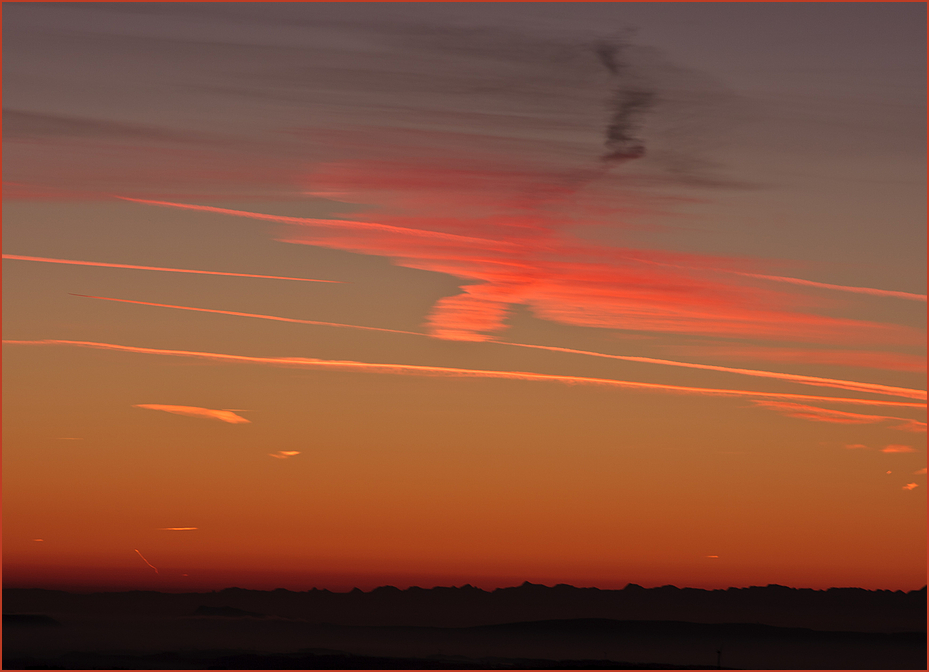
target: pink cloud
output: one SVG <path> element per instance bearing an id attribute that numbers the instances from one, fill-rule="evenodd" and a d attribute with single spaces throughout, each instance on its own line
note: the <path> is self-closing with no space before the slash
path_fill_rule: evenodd
<path id="1" fill-rule="evenodd" d="M 907 445 L 891 444 L 881 450 L 882 453 L 911 453 L 916 451 L 913 448 Z"/>
<path id="2" fill-rule="evenodd" d="M 153 404 L 137 404 L 133 407 L 144 409 L 162 411 L 180 415 L 213 419 L 232 424 L 251 423 L 248 419 L 242 417 L 231 411 L 187 406 Z"/>
<path id="3" fill-rule="evenodd" d="M 392 161 L 345 162 L 324 167 L 312 178 L 315 190 L 354 194 L 355 202 L 389 203 L 365 221 L 302 218 L 184 203 L 133 199 L 151 204 L 278 222 L 294 226 L 281 240 L 387 257 L 398 265 L 447 274 L 464 281 L 460 294 L 440 300 L 427 317 L 426 326 L 434 337 L 457 340 L 484 340 L 507 328 L 506 318 L 515 306 L 526 306 L 537 318 L 578 326 L 652 332 L 835 343 L 858 342 L 922 344 L 922 333 L 907 327 L 816 315 L 799 309 L 810 302 L 804 297 L 713 277 L 720 268 L 751 265 L 748 261 L 659 251 L 612 248 L 589 244 L 571 235 L 577 225 L 597 225 L 608 221 L 580 196 L 603 171 L 577 170 L 576 175 L 525 171 L 503 156 L 488 154 L 449 167 L 447 158 L 399 157 Z"/>

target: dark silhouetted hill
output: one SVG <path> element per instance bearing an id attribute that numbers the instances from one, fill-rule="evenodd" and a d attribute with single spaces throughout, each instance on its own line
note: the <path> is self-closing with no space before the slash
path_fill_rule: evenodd
<path id="1" fill-rule="evenodd" d="M 318 624 L 462 627 L 539 620 L 593 618 L 624 620 L 683 621 L 697 623 L 752 623 L 819 630 L 870 632 L 924 632 L 926 628 L 926 588 L 908 592 L 835 587 L 827 590 L 795 589 L 777 585 L 719 590 L 681 589 L 671 586 L 648 589 L 632 584 L 621 590 L 578 588 L 563 584 L 551 587 L 526 582 L 522 586 L 485 591 L 471 586 L 398 589 L 387 585 L 365 593 L 357 589 L 343 594 L 314 589 L 300 592 L 286 590 L 258 591 L 231 588 L 215 592 L 174 594 L 140 591 L 81 594 L 39 589 L 4 589 L 4 612 L 62 615 L 112 615 L 125 614 L 176 617 L 195 614 L 221 616 L 261 616 L 295 619 Z"/>

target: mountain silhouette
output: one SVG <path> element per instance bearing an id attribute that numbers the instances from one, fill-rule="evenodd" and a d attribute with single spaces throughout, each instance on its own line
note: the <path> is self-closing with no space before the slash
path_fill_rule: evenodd
<path id="1" fill-rule="evenodd" d="M 631 584 L 619 591 L 525 583 L 520 586 L 487 591 L 472 586 L 400 589 L 390 586 L 348 592 L 228 589 L 203 593 L 168 594 L 150 591 L 79 593 L 38 589 L 4 589 L 4 622 L 59 622 L 62 627 L 14 627 L 4 632 L 4 668 L 129 669 L 642 669 L 728 668 L 757 669 L 926 669 L 926 588 L 907 592 L 835 588 L 827 590 L 795 589 L 777 585 L 727 590 L 680 589 L 672 586 L 648 589 Z"/>

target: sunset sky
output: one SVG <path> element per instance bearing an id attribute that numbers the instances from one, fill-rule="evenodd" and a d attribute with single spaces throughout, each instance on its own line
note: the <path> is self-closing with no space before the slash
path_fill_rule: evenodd
<path id="1" fill-rule="evenodd" d="M 463 585 L 491 588 L 529 582 L 619 588 L 625 585 L 857 587 L 911 590 L 926 584 L 926 5 L 922 3 L 379 3 L 5 4 L 3 10 L 3 577 L 5 586 L 171 590 Z"/>

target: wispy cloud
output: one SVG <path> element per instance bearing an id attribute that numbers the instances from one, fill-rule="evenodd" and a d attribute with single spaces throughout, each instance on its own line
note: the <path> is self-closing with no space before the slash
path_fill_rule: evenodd
<path id="1" fill-rule="evenodd" d="M 926 391 L 922 390 L 877 384 L 820 377 L 685 362 L 645 357 L 608 354 L 590 351 L 550 346 L 527 344 L 504 341 L 487 341 L 494 344 L 626 361 L 705 370 L 774 379 L 814 386 L 826 387 L 918 399 L 926 399 L 927 395 Z M 388 332 L 420 336 L 426 336 L 422 333 L 363 326 L 287 318 L 267 315 L 209 309 L 105 297 L 74 294 L 79 297 L 134 304 L 218 314 L 304 324 Z"/>
<path id="2" fill-rule="evenodd" d="M 157 530 L 164 531 L 189 531 L 198 530 L 198 527 L 166 527 L 164 528 L 156 528 Z"/>
<path id="3" fill-rule="evenodd" d="M 752 403 L 765 408 L 776 411 L 788 417 L 823 422 L 842 424 L 873 424 L 886 421 L 904 421 L 904 425 L 893 427 L 897 429 L 907 428 L 908 423 L 926 424 L 914 420 L 894 416 L 863 414 L 822 408 L 803 404 L 781 401 L 759 400 L 753 400 Z M 865 448 L 866 446 L 855 444 L 845 446 L 848 448 Z"/>
<path id="4" fill-rule="evenodd" d="M 926 302 L 928 295 L 892 290 L 887 290 L 874 288 L 826 283 L 785 276 L 745 272 L 731 269 L 706 267 L 691 267 L 692 270 L 712 271 L 712 272 L 732 274 L 744 277 L 818 288 L 884 297 L 905 299 Z M 674 265 L 679 268 L 688 268 L 683 266 Z"/>
<path id="5" fill-rule="evenodd" d="M 846 449 L 868 449 L 868 446 L 867 446 L 863 444 L 848 444 L 844 445 L 845 450 Z"/>
<path id="6" fill-rule="evenodd" d="M 881 450 L 882 453 L 912 453 L 916 451 L 910 446 L 904 445 L 894 444 L 890 444 Z"/>
<path id="7" fill-rule="evenodd" d="M 908 490 L 912 490 L 918 487 L 918 484 L 914 483 L 910 483 L 902 487 L 902 489 Z"/>
<path id="8" fill-rule="evenodd" d="M 225 410 L 186 406 L 174 405 L 150 404 L 137 404 L 133 407 L 151 410 L 163 411 L 169 413 L 193 417 L 198 417 L 219 420 L 226 423 L 234 424 L 251 423 L 248 419 L 242 417 L 231 411 Z"/>
<path id="9" fill-rule="evenodd" d="M 916 419 L 905 419 L 903 423 L 894 427 L 894 429 L 913 432 L 927 432 L 927 423 L 915 420 Z"/>
<path id="10" fill-rule="evenodd" d="M 543 382 L 557 382 L 570 385 L 579 384 L 697 395 L 767 399 L 812 401 L 874 406 L 925 408 L 925 403 L 838 397 L 731 389 L 705 388 L 589 377 L 533 373 L 520 371 L 483 370 L 435 366 L 400 364 L 388 364 L 295 357 L 260 357 L 196 351 L 151 348 L 96 342 L 46 339 L 37 341 L 17 340 L 3 340 L 6 345 L 59 345 L 144 354 L 193 358 L 226 363 L 249 363 L 275 366 L 390 374 L 466 378 L 488 378 Z"/>
<path id="11" fill-rule="evenodd" d="M 300 451 L 279 451 L 276 453 L 270 453 L 269 456 L 279 459 L 286 459 L 300 454 Z"/>
<path id="12" fill-rule="evenodd" d="M 918 372 L 926 373 L 927 361 L 925 356 L 900 353 L 854 350 L 814 349 L 783 347 L 750 346 L 728 343 L 724 345 L 679 345 L 668 348 L 672 353 L 690 356 L 710 357 L 727 361 L 737 360 L 758 360 L 772 362 L 820 364 L 891 370 Z"/>
<path id="13" fill-rule="evenodd" d="M 916 475 L 923 475 L 927 473 L 927 468 L 923 468 L 913 473 Z"/>
<path id="14" fill-rule="evenodd" d="M 490 239 L 459 235 L 429 230 L 395 226 L 371 222 L 282 216 L 217 207 L 115 196 L 122 200 L 140 203 L 223 214 L 284 223 L 320 227 L 326 228 L 368 230 L 406 236 L 428 238 L 459 243 L 513 247 L 512 243 Z"/>
<path id="15" fill-rule="evenodd" d="M 184 203 L 128 199 L 143 203 L 273 221 L 299 226 L 299 231 L 281 240 L 388 257 L 399 265 L 447 274 L 468 282 L 458 295 L 439 300 L 425 322 L 433 336 L 454 340 L 483 340 L 506 328 L 506 319 L 514 306 L 525 305 L 539 318 L 577 326 L 642 331 L 837 343 L 854 342 L 922 343 L 922 335 L 907 327 L 822 316 L 796 310 L 792 295 L 715 280 L 690 268 L 675 270 L 673 264 L 643 265 L 642 260 L 693 261 L 685 266 L 707 265 L 709 258 L 645 250 L 606 249 L 569 238 L 564 230 L 566 223 L 533 201 L 548 191 L 538 184 L 525 204 L 497 202 L 486 205 L 487 213 L 450 218 L 446 213 L 468 207 L 470 200 L 459 195 L 432 196 L 444 202 L 427 206 L 425 213 L 379 214 L 376 221 L 361 222 L 302 218 Z M 405 173 L 424 174 L 433 182 L 446 168 L 434 165 L 412 168 L 401 164 L 388 167 L 352 164 L 349 170 L 327 170 L 323 179 L 348 182 L 340 185 L 350 191 L 381 185 L 385 179 L 403 181 Z M 424 185 L 415 178 L 412 185 L 396 187 L 402 194 L 423 196 Z M 471 170 L 469 176 L 481 175 L 486 166 Z M 576 187 L 561 190 L 565 200 Z M 519 207 L 519 214 L 499 212 Z"/>
<path id="16" fill-rule="evenodd" d="M 4 139 L 35 141 L 55 138 L 162 142 L 167 142 L 188 145 L 214 142 L 218 141 L 219 137 L 200 133 L 182 132 L 171 129 L 137 124 L 128 124 L 109 120 L 50 114 L 24 110 L 13 110 L 4 108 L 3 113 Z"/>
<path id="17" fill-rule="evenodd" d="M 896 298 L 926 302 L 928 295 L 899 291 L 853 286 L 849 286 L 825 283 L 789 277 L 731 271 L 726 271 L 746 277 L 813 287 L 875 296 Z"/>
<path id="18" fill-rule="evenodd" d="M 339 281 L 264 275 L 214 271 L 143 266 L 135 265 L 60 259 L 7 254 L 2 254 L 3 259 L 72 265 L 103 267 L 125 269 L 195 274 L 282 280 L 324 283 L 342 283 Z"/>

